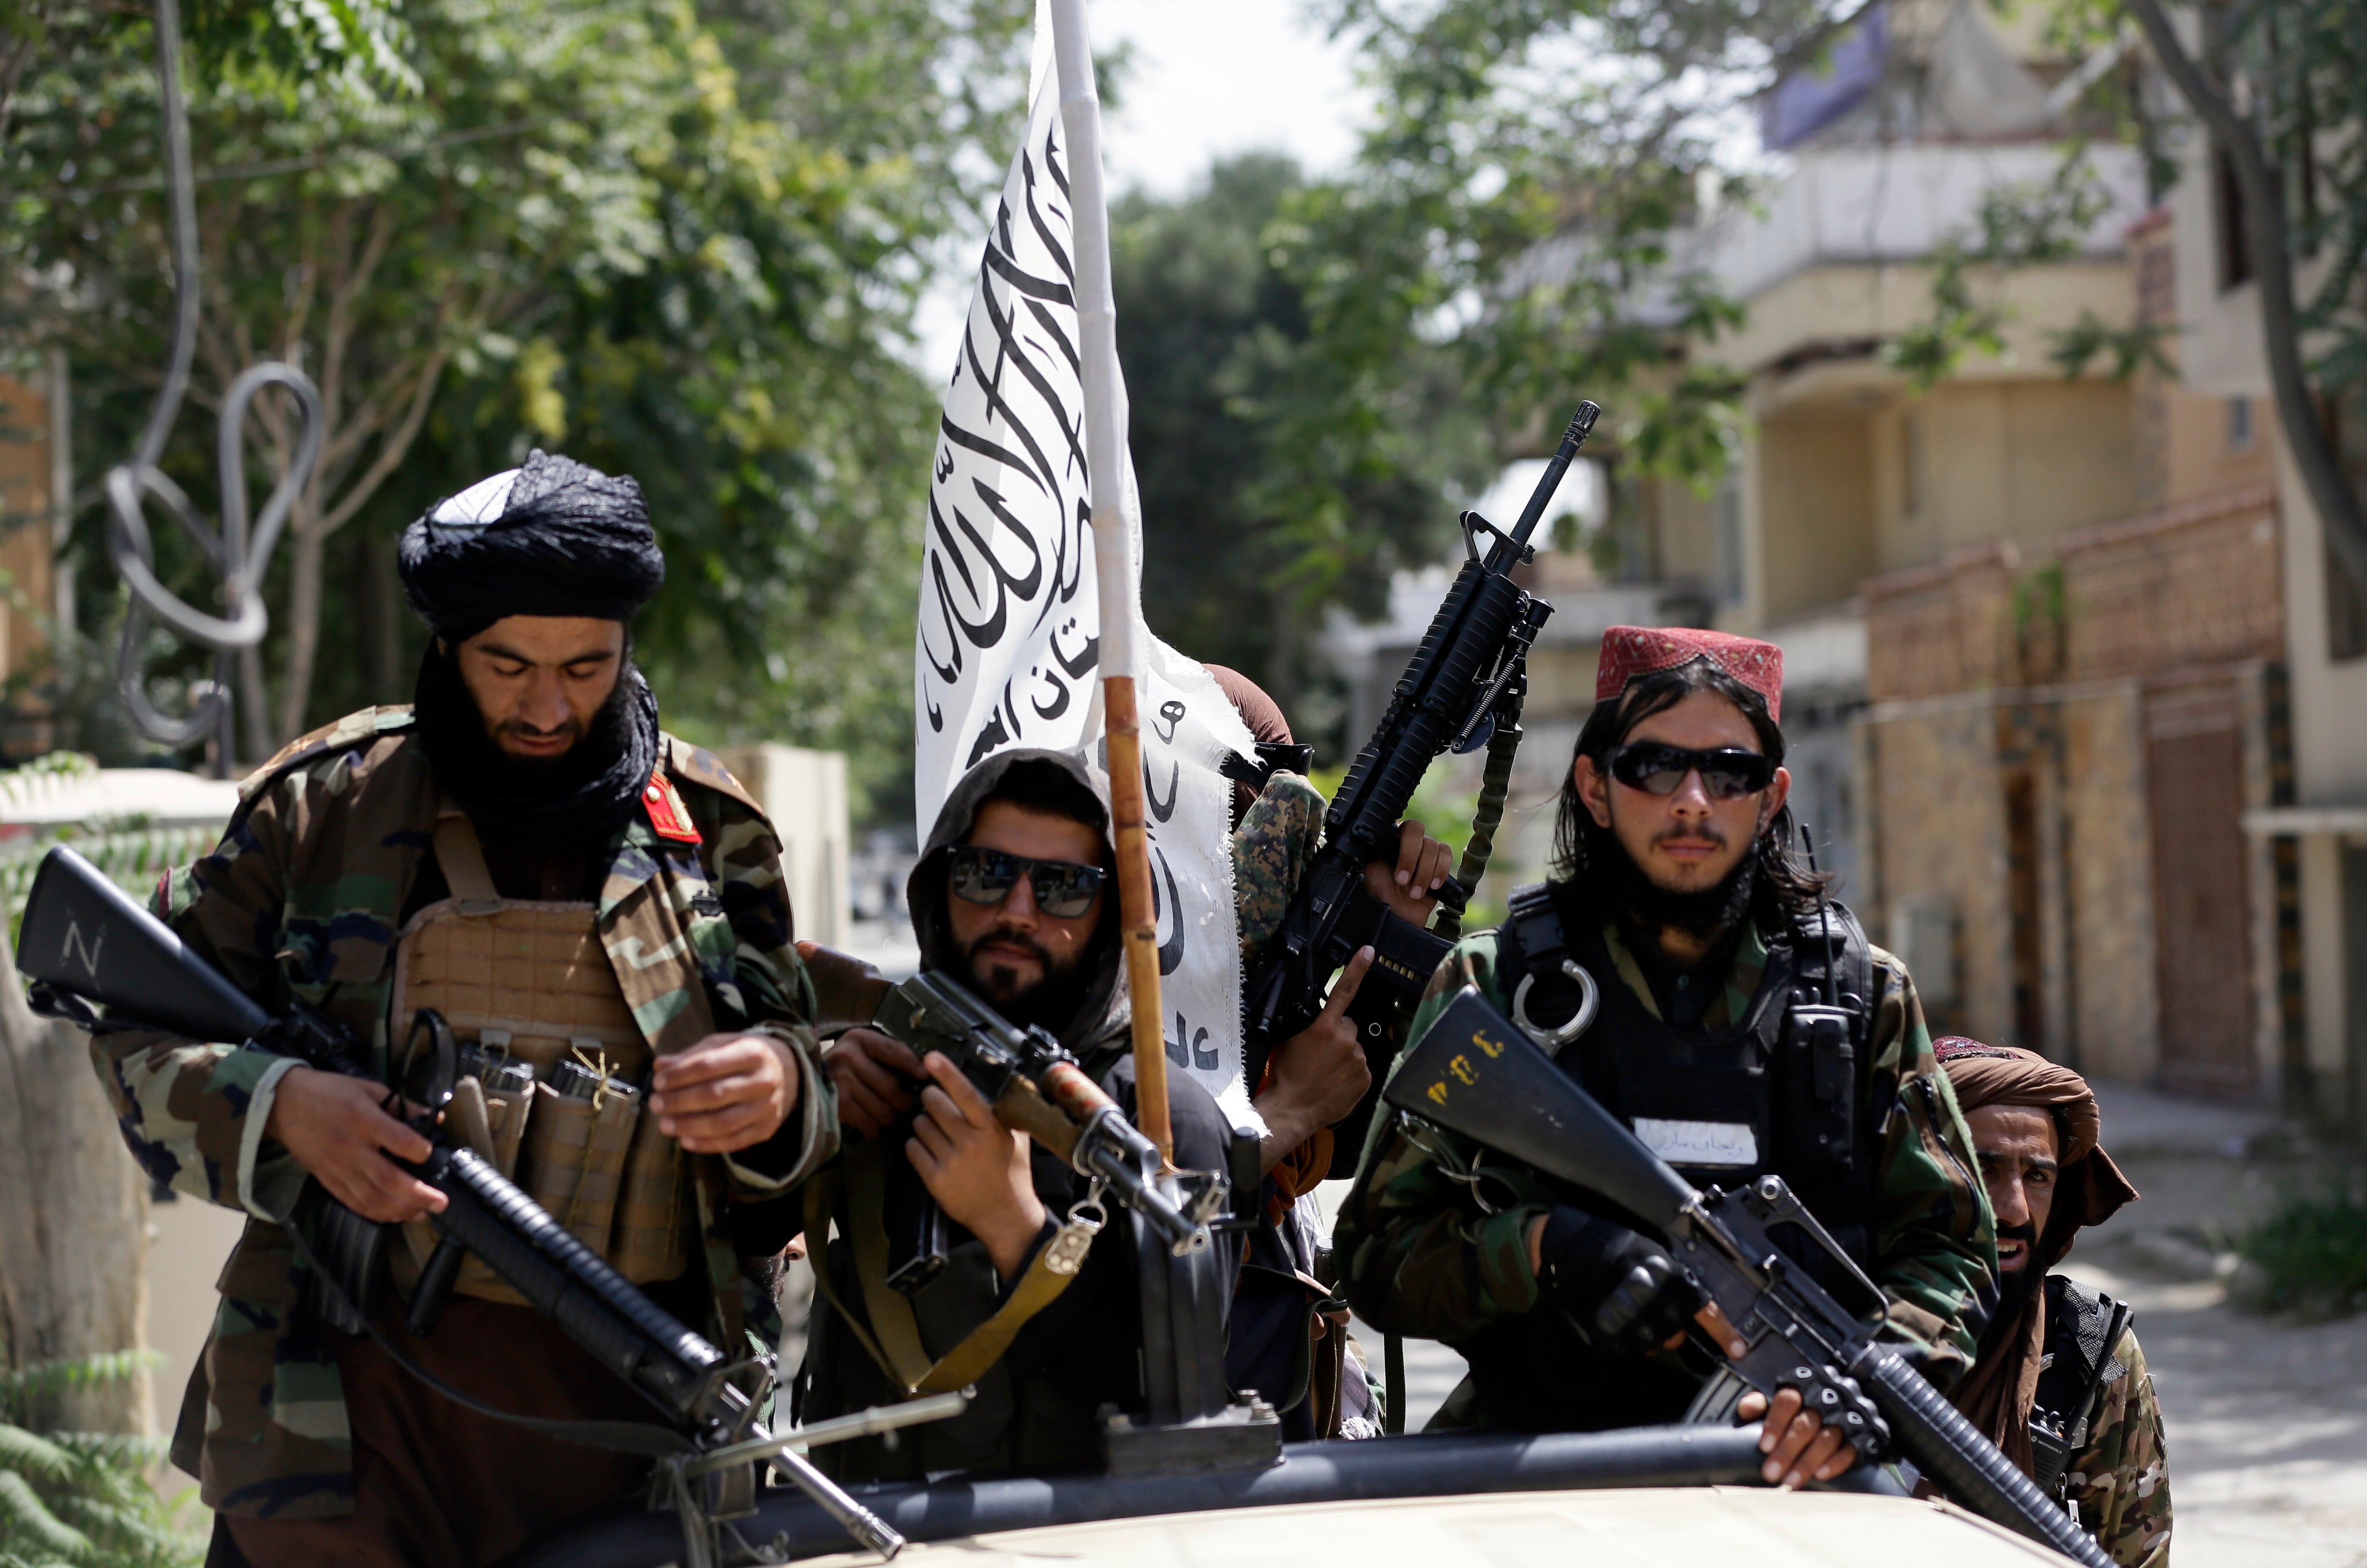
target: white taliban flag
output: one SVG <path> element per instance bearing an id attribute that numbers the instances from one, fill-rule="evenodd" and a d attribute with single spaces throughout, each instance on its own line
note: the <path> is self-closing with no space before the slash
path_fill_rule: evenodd
<path id="1" fill-rule="evenodd" d="M 1085 429 L 1069 156 L 1059 109 L 1048 17 L 1039 3 L 1028 128 L 993 217 L 959 355 L 946 395 L 927 507 L 916 651 L 916 795 L 919 834 L 924 842 L 946 795 L 968 770 L 1002 748 L 1095 748 L 1103 734 L 1101 634 Z M 1167 1058 L 1218 1099 L 1233 1124 L 1261 1127 L 1242 1083 L 1241 978 L 1229 839 L 1230 783 L 1217 772 L 1227 755 L 1253 750 L 1248 730 L 1206 671 L 1140 627 L 1140 525 L 1130 461 L 1123 477 L 1133 536 L 1128 604 L 1145 666 L 1137 675 Z"/>

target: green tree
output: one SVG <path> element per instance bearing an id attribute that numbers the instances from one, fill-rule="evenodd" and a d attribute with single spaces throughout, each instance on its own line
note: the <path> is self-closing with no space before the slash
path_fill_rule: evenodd
<path id="1" fill-rule="evenodd" d="M 1412 337 L 1399 342 L 1386 367 L 1389 418 L 1363 427 L 1353 423 L 1359 389 L 1338 380 L 1344 361 L 1314 342 L 1303 280 L 1285 268 L 1268 232 L 1304 184 L 1295 165 L 1278 155 L 1252 155 L 1217 164 L 1196 192 L 1176 202 L 1130 195 L 1113 212 L 1113 268 L 1131 416 L 1130 436 L 1145 511 L 1147 615 L 1159 636 L 1198 658 L 1243 669 L 1294 712 L 1306 695 L 1306 642 L 1334 604 L 1368 615 L 1381 610 L 1392 570 L 1434 558 L 1453 536 L 1450 485 L 1474 490 L 1487 454 L 1484 433 L 1459 407 L 1453 367 L 1438 349 Z"/>
<path id="2" fill-rule="evenodd" d="M 676 584 L 644 629 L 643 653 L 677 681 L 671 707 L 733 733 L 850 732 L 904 701 L 850 625 L 895 596 L 883 585 L 910 566 L 913 503 L 926 462 L 904 434 L 925 420 L 925 390 L 895 354 L 943 237 L 961 216 L 1025 81 L 1012 57 L 1025 9 L 980 0 L 910 0 L 852 11 L 810 0 L 729 0 L 701 11 L 684 0 L 425 0 L 404 9 L 414 86 L 304 76 L 254 50 L 190 87 L 208 279 L 200 396 L 263 353 L 299 363 L 321 384 L 329 425 L 322 472 L 300 505 L 271 592 L 279 621 L 241 683 L 250 752 L 318 720 L 346 679 L 321 680 L 323 646 L 380 701 L 402 695 L 406 637 L 390 568 L 393 533 L 424 505 L 544 444 L 640 475 L 650 488 Z M 22 88 L 6 156 L 10 258 L 53 282 L 30 326 L 70 344 L 93 400 L 93 467 L 119 450 L 163 358 L 162 208 L 154 197 L 156 97 L 138 28 L 51 63 Z M 211 435 L 188 420 L 167 466 L 204 495 Z M 277 407 L 255 423 L 260 483 L 277 472 L 291 434 Z"/>
<path id="3" fill-rule="evenodd" d="M 1471 405 L 1489 420 L 1499 453 L 1512 456 L 1549 444 L 1579 396 L 1593 397 L 1610 414 L 1591 452 L 1703 482 L 1723 467 L 1740 388 L 1727 375 L 1682 365 L 1671 349 L 1680 339 L 1711 337 L 1739 322 L 1738 310 L 1674 249 L 1706 188 L 1731 200 L 1748 183 L 1727 151 L 1750 97 L 1787 70 L 1814 62 L 1860 6 L 1854 0 L 1693 0 L 1677 7 L 1638 0 L 1330 0 L 1320 13 L 1361 51 L 1382 107 L 1352 169 L 1297 197 L 1276 231 L 1294 273 L 1304 280 L 1315 337 L 1354 394 L 1342 421 L 1376 428 L 1389 423 L 1384 404 L 1405 371 L 1394 346 L 1416 338 L 1452 348 Z"/>

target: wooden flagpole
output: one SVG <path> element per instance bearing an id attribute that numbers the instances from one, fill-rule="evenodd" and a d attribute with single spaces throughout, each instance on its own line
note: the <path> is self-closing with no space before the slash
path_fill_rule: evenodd
<path id="1" fill-rule="evenodd" d="M 1083 0 L 1049 0 L 1060 115 L 1066 141 L 1087 460 L 1090 470 L 1108 769 L 1122 933 L 1129 989 L 1138 1125 L 1173 1165 L 1153 890 L 1149 856 L 1137 696 L 1142 647 L 1138 632 L 1133 505 L 1127 479 L 1127 406 L 1117 353 L 1097 96 Z"/>

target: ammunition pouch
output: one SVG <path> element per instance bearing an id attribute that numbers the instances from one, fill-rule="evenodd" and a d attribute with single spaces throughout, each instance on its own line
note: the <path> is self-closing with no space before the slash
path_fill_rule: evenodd
<path id="1" fill-rule="evenodd" d="M 447 1119 L 454 1139 L 490 1161 L 579 1240 L 636 1285 L 676 1278 L 688 1262 L 690 1182 L 681 1146 L 641 1111 L 652 1055 L 617 984 L 590 903 L 509 900 L 496 895 L 469 818 L 454 807 L 439 815 L 433 846 L 453 896 L 423 908 L 404 925 L 396 952 L 389 1016 L 398 1024 L 427 1007 L 442 1015 L 461 1047 L 464 1065 Z M 407 1224 L 391 1264 L 396 1281 L 408 1289 L 435 1247 L 436 1233 L 425 1219 Z M 482 1299 L 522 1304 L 524 1299 L 472 1256 L 462 1266 L 454 1289 Z"/>

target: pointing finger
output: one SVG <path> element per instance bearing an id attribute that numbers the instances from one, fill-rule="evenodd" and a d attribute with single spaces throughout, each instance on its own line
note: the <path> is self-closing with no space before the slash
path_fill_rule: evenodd
<path id="1" fill-rule="evenodd" d="M 1375 949 L 1368 945 L 1359 949 L 1345 966 L 1334 986 L 1317 1021 L 1320 1023 L 1339 1019 L 1352 1003 L 1363 980 L 1376 960 Z"/>
<path id="2" fill-rule="evenodd" d="M 1413 885 L 1417 876 L 1426 838 L 1426 829 L 1421 821 L 1409 819 L 1400 824 L 1400 840 L 1395 879 L 1400 886 Z"/>

